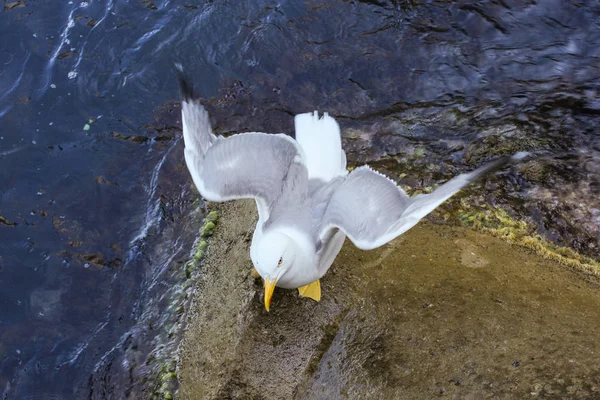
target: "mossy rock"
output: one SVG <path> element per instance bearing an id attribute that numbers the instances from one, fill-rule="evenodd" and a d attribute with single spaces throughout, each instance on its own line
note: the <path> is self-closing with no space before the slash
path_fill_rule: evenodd
<path id="1" fill-rule="evenodd" d="M 579 254 L 574 250 L 556 245 L 536 233 L 535 226 L 524 221 L 514 219 L 506 210 L 500 208 L 484 207 L 476 208 L 462 202 L 455 211 L 455 215 L 462 224 L 530 249 L 547 259 L 551 259 L 564 265 L 596 275 L 600 275 L 600 263 L 593 259 Z"/>
<path id="2" fill-rule="evenodd" d="M 167 360 L 161 365 L 160 372 L 163 373 L 171 372 L 175 372 L 176 368 L 176 362 L 173 360 Z"/>
<path id="3" fill-rule="evenodd" d="M 171 388 L 171 386 L 170 382 L 164 382 L 161 386 L 159 390 L 159 393 L 162 393 L 164 396 L 164 394 L 169 392 Z"/>
<path id="4" fill-rule="evenodd" d="M 219 213 L 216 211 L 212 211 L 205 217 L 205 221 L 208 222 L 216 223 L 220 217 Z"/>
<path id="5" fill-rule="evenodd" d="M 176 373 L 174 372 L 170 372 L 163 375 L 162 374 L 161 380 L 163 383 L 173 381 L 177 379 Z"/>
<path id="6" fill-rule="evenodd" d="M 201 237 L 205 238 L 208 237 L 212 236 L 214 232 L 216 226 L 215 223 L 208 221 L 210 222 L 205 223 L 201 230 Z"/>
<path id="7" fill-rule="evenodd" d="M 200 261 L 204 256 L 204 252 L 201 250 L 197 250 L 193 257 L 194 261 Z"/>
<path id="8" fill-rule="evenodd" d="M 185 270 L 186 278 L 189 279 L 194 271 L 196 270 L 197 266 L 195 262 L 194 261 L 190 261 L 186 266 Z"/>

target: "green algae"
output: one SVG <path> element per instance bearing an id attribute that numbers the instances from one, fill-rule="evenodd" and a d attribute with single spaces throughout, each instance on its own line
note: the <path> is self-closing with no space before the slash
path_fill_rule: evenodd
<path id="1" fill-rule="evenodd" d="M 214 232 L 214 230 L 216 226 L 213 222 L 207 222 L 202 228 L 200 234 L 202 238 L 206 238 L 212 236 Z"/>
<path id="2" fill-rule="evenodd" d="M 214 233 L 220 216 L 218 212 L 212 211 L 204 216 L 204 221 L 190 254 L 189 258 L 181 263 L 185 277 L 177 297 L 170 303 L 165 312 L 171 316 L 168 323 L 163 331 L 167 338 L 172 339 L 180 332 L 183 325 L 182 320 L 186 313 L 189 306 L 190 293 L 193 289 L 198 279 L 198 271 L 208 247 L 208 240 Z M 172 400 L 179 386 L 178 377 L 176 372 L 177 364 L 173 354 L 165 354 L 161 348 L 148 356 L 146 362 L 154 371 L 154 386 L 152 399 Z M 197 208 L 202 204 L 199 199 L 192 205 Z M 197 214 L 201 215 L 202 210 L 198 209 Z"/>
<path id="3" fill-rule="evenodd" d="M 174 359 L 170 359 L 162 361 L 157 377 L 155 380 L 155 389 L 152 398 L 157 399 L 168 400 L 173 399 L 173 392 L 177 389 L 178 383 L 176 371 L 176 364 Z"/>
<path id="4" fill-rule="evenodd" d="M 423 157 L 425 153 L 425 149 L 420 147 L 414 150 L 414 156 L 417 157 Z"/>
<path id="5" fill-rule="evenodd" d="M 161 376 L 161 380 L 164 384 L 166 382 L 175 381 L 177 378 L 177 376 L 175 372 L 168 372 Z"/>
<path id="6" fill-rule="evenodd" d="M 195 255 L 194 253 L 193 260 L 195 261 L 199 261 L 204 257 L 204 253 L 203 250 L 197 249 Z"/>
<path id="7" fill-rule="evenodd" d="M 452 215 L 464 225 L 534 251 L 543 257 L 557 262 L 563 265 L 595 275 L 600 277 L 600 263 L 592 258 L 582 255 L 567 247 L 558 246 L 536 233 L 535 225 L 515 219 L 505 210 L 501 208 L 495 208 L 489 205 L 479 206 L 472 205 L 467 197 L 451 202 L 443 208 L 447 210 L 443 216 L 450 220 Z"/>
<path id="8" fill-rule="evenodd" d="M 219 213 L 218 212 L 213 210 L 214 211 L 209 212 L 209 213 L 205 218 L 206 223 L 211 222 L 215 224 L 217 223 L 220 217 Z"/>
<path id="9" fill-rule="evenodd" d="M 195 261 L 189 261 L 186 265 L 185 271 L 186 279 L 190 279 L 192 276 L 192 275 L 197 268 L 197 265 Z"/>

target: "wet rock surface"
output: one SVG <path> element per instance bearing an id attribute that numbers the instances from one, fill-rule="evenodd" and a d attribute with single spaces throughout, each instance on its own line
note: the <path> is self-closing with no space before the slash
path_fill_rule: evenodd
<path id="1" fill-rule="evenodd" d="M 335 2 L 308 1 L 302 10 L 289 4 L 281 8 L 282 14 L 272 15 L 266 10 L 243 20 L 261 38 L 260 42 L 278 54 L 277 65 L 263 59 L 257 64 L 247 61 L 258 80 L 224 79 L 218 95 L 207 102 L 218 132 L 231 133 L 256 130 L 293 134 L 292 114 L 318 109 L 327 111 L 341 122 L 344 142 L 350 163 L 386 164 L 388 174 L 398 180 L 403 173 L 420 181 L 410 183 L 427 186 L 475 167 L 491 158 L 520 151 L 531 151 L 535 156 L 526 167 L 493 189 L 495 198 L 501 198 L 504 206 L 536 225 L 540 234 L 558 245 L 567 246 L 592 257 L 600 258 L 600 177 L 600 143 L 595 132 L 598 120 L 598 65 L 588 62 L 596 58 L 600 34 L 595 21 L 599 4 L 575 1 L 514 1 L 412 2 L 383 1 Z M 248 44 L 251 50 L 258 43 L 252 40 Z M 287 34 L 275 34 L 277 26 Z M 322 21 L 328 21 L 317 29 L 313 27 Z M 241 56 L 232 54 L 233 61 Z"/>
<path id="2" fill-rule="evenodd" d="M 299 298 L 296 291 L 276 289 L 270 313 L 263 309 L 261 283 L 250 276 L 251 263 L 248 250 L 256 213 L 253 201 L 217 205 L 223 216 L 211 242 L 188 320 L 188 327 L 180 349 L 178 376 L 181 386 L 177 397 L 183 399 L 356 399 L 417 399 L 442 397 L 460 399 L 501 398 L 568 398 L 591 399 L 600 397 L 600 368 L 597 362 L 600 346 L 597 339 L 600 328 L 600 282 L 592 275 L 570 269 L 494 237 L 460 227 L 434 224 L 424 221 L 399 238 L 374 251 L 360 251 L 348 241 L 322 282 L 323 300 L 319 303 Z"/>
<path id="3" fill-rule="evenodd" d="M 194 78 L 211 114 L 216 132 L 225 135 L 255 130 L 293 134 L 293 114 L 317 110 L 336 116 L 342 128 L 343 140 L 350 164 L 368 163 L 401 183 L 410 192 L 425 192 L 458 173 L 468 171 L 497 156 L 527 149 L 535 156 L 522 165 L 502 171 L 463 194 L 474 207 L 498 206 L 517 220 L 526 220 L 537 234 L 558 246 L 567 246 L 593 258 L 600 257 L 599 109 L 600 74 L 597 59 L 600 46 L 599 3 L 583 0 L 419 1 L 264 0 L 248 2 L 200 1 L 193 5 L 174 2 L 77 1 L 60 3 L 5 0 L 0 19 L 0 66 L 0 126 L 0 350 L 0 397 L 54 396 L 102 398 L 124 393 L 135 399 L 154 391 L 154 364 L 147 359 L 173 332 L 171 323 L 177 311 L 166 297 L 194 272 L 182 264 L 203 221 L 189 217 L 195 196 L 183 158 L 173 61 L 181 62 Z M 491 268 L 492 259 L 469 246 L 460 254 L 477 272 Z M 155 361 L 172 352 L 169 346 L 163 348 Z M 445 214 L 460 213 L 450 203 Z"/>

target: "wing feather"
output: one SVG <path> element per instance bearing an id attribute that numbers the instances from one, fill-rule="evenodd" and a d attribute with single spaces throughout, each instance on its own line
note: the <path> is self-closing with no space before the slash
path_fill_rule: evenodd
<path id="1" fill-rule="evenodd" d="M 303 163 L 303 151 L 293 139 L 283 134 L 269 134 L 253 132 L 235 135 L 228 138 L 218 137 L 213 134 L 208 114 L 198 99 L 194 98 L 191 84 L 180 76 L 181 92 L 183 96 L 182 105 L 182 120 L 185 149 L 185 160 L 195 185 L 203 197 L 210 201 L 220 202 L 237 199 L 252 198 L 256 200 L 261 220 L 267 220 L 269 215 L 269 208 L 281 193 L 290 167 L 293 163 Z M 293 169 L 299 173 L 307 173 L 305 168 Z"/>
<path id="2" fill-rule="evenodd" d="M 340 228 L 357 247 L 366 250 L 378 247 L 390 241 L 415 225 L 424 217 L 466 185 L 510 162 L 518 161 L 525 157 L 527 153 L 518 153 L 511 157 L 504 157 L 489 163 L 469 173 L 459 175 L 449 181 L 430 194 L 420 195 L 411 198 L 390 179 L 366 166 L 355 169 L 338 188 L 333 194 L 325 212 L 320 235 L 324 238 L 331 228 Z"/>

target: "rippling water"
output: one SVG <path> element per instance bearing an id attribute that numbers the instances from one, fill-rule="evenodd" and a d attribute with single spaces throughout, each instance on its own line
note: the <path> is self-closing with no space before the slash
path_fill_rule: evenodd
<path id="1" fill-rule="evenodd" d="M 143 380 L 147 355 L 163 343 L 156 325 L 163 324 L 171 288 L 182 282 L 176 267 L 187 255 L 200 221 L 192 218 L 194 196 L 182 159 L 173 64 L 180 61 L 196 78 L 199 91 L 206 97 L 217 130 L 224 133 L 252 130 L 292 133 L 292 114 L 319 109 L 339 118 L 351 162 L 374 162 L 398 179 L 401 169 L 420 165 L 434 182 L 502 153 L 528 149 L 538 156 L 533 169 L 506 175 L 497 195 L 515 210 L 537 224 L 538 231 L 549 239 L 598 258 L 600 142 L 596 133 L 600 111 L 600 7 L 597 2 L 556 0 L 455 2 L 437 1 L 286 1 L 274 2 L 82 1 L 48 2 L 25 0 L 6 4 L 0 16 L 0 358 L 0 392 L 7 398 L 124 398 L 151 389 Z"/>

